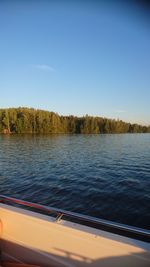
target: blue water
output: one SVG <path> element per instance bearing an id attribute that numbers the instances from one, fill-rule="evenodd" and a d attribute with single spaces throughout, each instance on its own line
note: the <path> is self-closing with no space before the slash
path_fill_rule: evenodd
<path id="1" fill-rule="evenodd" d="M 0 194 L 3 194 L 68 210 L 90 215 L 144 228 L 150 229 L 150 134 L 131 134 L 111 135 L 106 135 L 9 135 L 0 135 Z"/>

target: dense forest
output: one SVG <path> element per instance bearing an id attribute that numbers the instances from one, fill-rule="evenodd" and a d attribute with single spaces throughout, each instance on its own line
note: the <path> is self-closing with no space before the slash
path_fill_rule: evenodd
<path id="1" fill-rule="evenodd" d="M 150 126 L 147 127 L 136 124 L 132 124 L 124 122 L 120 120 L 109 119 L 100 117 L 94 117 L 87 115 L 83 117 L 69 116 L 61 116 L 56 113 L 47 111 L 30 108 L 19 107 L 19 108 L 0 109 L 0 133 L 5 133 L 3 134 L 10 133 L 75 133 L 90 134 L 113 133 L 150 133 Z"/>

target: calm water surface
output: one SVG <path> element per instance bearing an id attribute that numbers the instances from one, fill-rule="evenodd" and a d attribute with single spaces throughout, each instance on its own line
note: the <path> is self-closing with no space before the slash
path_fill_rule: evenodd
<path id="1" fill-rule="evenodd" d="M 22 135 L 0 136 L 0 194 L 3 194 L 68 210 L 90 215 L 136 226 L 150 229 L 150 134 L 123 134 L 121 135 L 42 135 Z"/>

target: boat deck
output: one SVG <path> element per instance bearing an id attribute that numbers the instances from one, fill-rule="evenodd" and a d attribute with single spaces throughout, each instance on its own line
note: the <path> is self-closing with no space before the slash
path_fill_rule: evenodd
<path id="1" fill-rule="evenodd" d="M 62 220 L 57 220 L 53 217 L 41 214 L 31 211 L 1 203 L 0 202 L 1 238 L 0 242 L 1 248 L 1 255 L 3 261 L 15 262 L 21 264 L 31 264 L 46 267 L 82 267 L 86 266 L 93 267 L 125 267 L 129 266 L 136 267 L 150 267 L 150 243 L 112 233 L 98 229 L 61 219 Z M 6 267 L 15 267 L 13 266 L 3 266 Z"/>

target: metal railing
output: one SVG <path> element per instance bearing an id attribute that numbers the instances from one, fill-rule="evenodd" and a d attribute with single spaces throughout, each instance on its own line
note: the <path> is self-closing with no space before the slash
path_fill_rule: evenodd
<path id="1" fill-rule="evenodd" d="M 49 213 L 47 214 L 53 213 L 56 217 L 56 222 L 60 220 L 64 215 L 67 220 L 78 222 L 78 223 L 92 227 L 117 234 L 132 238 L 148 242 L 150 242 L 150 231 L 146 229 L 139 228 L 118 223 L 111 221 L 97 218 L 86 215 L 81 215 L 83 214 L 68 211 L 51 207 L 46 206 L 35 203 L 30 202 L 14 198 L 5 196 L 6 195 L 0 195 L 0 203 L 8 204 L 12 204 L 10 205 L 16 204 L 24 207 L 28 207 L 34 209 L 35 213 L 37 211 L 41 213 L 44 212 Z"/>

